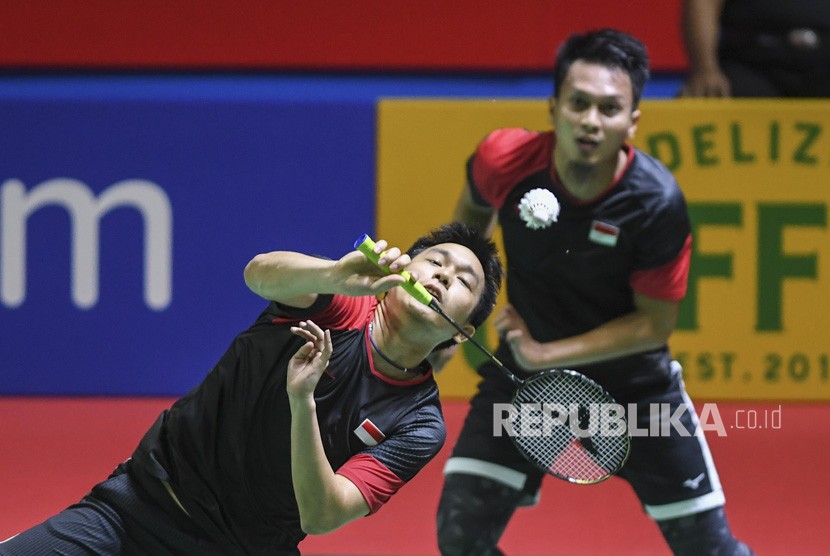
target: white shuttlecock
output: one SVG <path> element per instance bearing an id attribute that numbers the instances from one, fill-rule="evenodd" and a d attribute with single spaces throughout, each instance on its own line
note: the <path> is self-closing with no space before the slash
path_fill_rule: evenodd
<path id="1" fill-rule="evenodd" d="M 556 197 L 551 191 L 541 188 L 537 188 L 527 192 L 522 198 L 519 204 L 519 214 L 523 221 L 525 221 L 528 228 L 535 229 L 545 228 L 557 221 L 560 210 L 560 205 Z"/>

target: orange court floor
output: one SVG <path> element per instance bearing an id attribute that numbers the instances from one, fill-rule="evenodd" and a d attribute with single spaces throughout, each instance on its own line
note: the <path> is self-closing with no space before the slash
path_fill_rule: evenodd
<path id="1" fill-rule="evenodd" d="M 759 556 L 805 556 L 830 554 L 830 480 L 827 475 L 830 447 L 830 404 L 717 402 L 727 435 L 706 434 L 726 493 L 728 517 L 737 536 L 750 544 Z M 172 404 L 173 398 L 45 397 L 0 397 L 0 540 L 42 521 L 78 500 L 129 454 L 160 411 Z M 509 556 L 661 556 L 670 554 L 654 524 L 645 515 L 627 484 L 618 478 L 593 486 L 578 486 L 550 477 L 544 482 L 540 504 L 533 508 L 518 510 L 499 544 Z M 443 401 L 448 428 L 448 442 L 438 456 L 375 515 L 355 521 L 330 534 L 308 538 L 299 546 L 305 556 L 361 556 L 436 556 L 434 515 L 442 482 L 442 467 L 459 432 L 467 406 L 467 401 Z M 780 415 L 780 422 L 771 422 L 770 415 Z"/>

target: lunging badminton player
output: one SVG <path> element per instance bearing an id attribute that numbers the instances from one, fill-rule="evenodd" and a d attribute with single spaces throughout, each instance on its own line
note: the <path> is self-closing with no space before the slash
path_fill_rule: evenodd
<path id="1" fill-rule="evenodd" d="M 508 306 L 493 319 L 502 339 L 496 356 L 522 376 L 549 368 L 573 368 L 600 383 L 624 407 L 635 403 L 639 428 L 650 428 L 653 403 L 671 408 L 671 415 L 683 404 L 683 432 L 694 433 L 696 416 L 684 388 L 678 364 L 672 362 L 667 342 L 675 324 L 680 300 L 685 295 L 691 248 L 690 223 L 683 194 L 668 169 L 656 159 L 630 145 L 640 116 L 639 103 L 649 71 L 646 47 L 633 36 L 611 29 L 570 36 L 559 51 L 554 72 L 555 94 L 550 98 L 549 113 L 554 129 L 539 132 L 516 128 L 495 130 L 482 141 L 468 162 L 468 182 L 456 207 L 455 218 L 484 230 L 500 224 L 508 263 L 507 286 Z M 439 545 L 444 556 L 487 556 L 498 554 L 497 542 L 517 506 L 535 501 L 544 474 L 526 461 L 507 436 L 493 437 L 493 403 L 509 403 L 515 386 L 489 362 L 478 370 L 483 377 L 448 466 L 437 519 Z M 723 510 L 725 497 L 704 437 L 679 435 L 672 427 L 670 437 L 632 437 L 631 455 L 619 475 L 632 486 L 648 515 L 656 521 L 669 546 L 676 555 L 747 555 L 751 551 L 733 536 Z M 562 208 L 557 222 L 528 220 L 519 207 L 545 197 L 532 192 L 539 188 L 556 194 Z"/>
<path id="2" fill-rule="evenodd" d="M 397 286 L 404 281 L 398 274 L 387 275 L 356 250 L 335 261 L 284 251 L 257 255 L 245 268 L 246 284 L 270 303 L 250 328 L 240 334 L 203 382 L 161 414 L 130 458 L 77 504 L 0 545 L 3 556 L 57 554 L 68 555 L 295 555 L 305 534 L 323 534 L 377 510 L 439 452 L 446 435 L 437 389 L 427 358 L 436 346 L 465 339 L 445 319 Z M 471 333 L 492 311 L 503 274 L 494 245 L 461 223 L 442 227 L 417 241 L 405 255 L 397 248 L 388 249 L 378 262 L 396 271 L 406 269 L 437 298 L 444 310 Z M 380 254 L 388 245 L 380 240 L 374 250 Z"/>

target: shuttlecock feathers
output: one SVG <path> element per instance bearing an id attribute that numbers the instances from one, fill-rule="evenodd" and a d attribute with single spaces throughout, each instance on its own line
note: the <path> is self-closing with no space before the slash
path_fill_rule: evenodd
<path id="1" fill-rule="evenodd" d="M 537 229 L 549 227 L 553 222 L 557 221 L 560 210 L 560 206 L 558 201 L 554 194 L 550 191 L 542 188 L 537 188 L 529 191 L 523 196 L 519 204 L 519 214 L 521 218 L 526 224 L 528 228 Z"/>

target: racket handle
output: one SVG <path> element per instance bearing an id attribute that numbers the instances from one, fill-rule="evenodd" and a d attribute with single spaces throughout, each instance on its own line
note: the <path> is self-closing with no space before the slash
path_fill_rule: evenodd
<path id="1" fill-rule="evenodd" d="M 425 305 L 430 306 L 433 300 L 432 295 L 406 271 L 403 270 L 397 273 L 407 280 L 400 286 L 417 300 Z M 381 266 L 377 263 L 381 256 L 374 252 L 375 243 L 366 233 L 355 241 L 354 248 L 362 253 L 372 262 L 387 273 L 392 273 L 388 266 Z"/>

